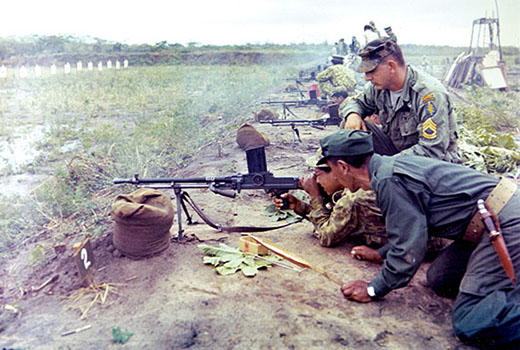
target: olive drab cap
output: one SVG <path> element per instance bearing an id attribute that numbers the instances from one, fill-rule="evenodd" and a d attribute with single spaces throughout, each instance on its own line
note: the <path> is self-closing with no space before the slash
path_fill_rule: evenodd
<path id="1" fill-rule="evenodd" d="M 344 60 L 344 56 L 338 55 L 332 55 L 330 58 L 331 63 L 336 64 L 343 64 Z"/>
<path id="2" fill-rule="evenodd" d="M 344 98 L 348 97 L 348 93 L 347 89 L 343 86 L 336 86 L 332 91 L 332 97 L 339 96 L 343 96 Z"/>
<path id="3" fill-rule="evenodd" d="M 392 39 L 388 38 L 380 38 L 370 42 L 360 51 L 358 55 L 362 58 L 362 63 L 357 67 L 357 72 L 361 73 L 365 73 L 374 70 L 381 61 L 388 56 L 396 51 L 397 45 Z"/>
<path id="4" fill-rule="evenodd" d="M 323 157 L 316 164 L 325 164 L 328 158 L 334 156 L 354 156 L 366 154 L 373 152 L 373 144 L 372 133 L 359 130 L 349 130 L 343 129 L 319 139 Z"/>

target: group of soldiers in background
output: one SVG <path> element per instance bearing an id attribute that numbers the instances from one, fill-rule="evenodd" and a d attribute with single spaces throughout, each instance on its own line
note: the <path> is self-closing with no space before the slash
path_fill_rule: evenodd
<path id="1" fill-rule="evenodd" d="M 338 42 L 334 42 L 333 55 L 338 55 L 345 56 L 349 54 L 356 55 L 358 54 L 360 48 L 360 44 L 356 37 L 357 36 L 352 36 L 352 40 L 350 45 L 346 44 L 344 39 L 342 37 Z M 373 21 L 371 21 L 364 26 L 364 45 L 373 40 L 378 39 L 383 37 Z M 397 43 L 397 37 L 393 31 L 392 27 L 389 26 L 384 28 L 387 37 L 388 37 Z"/>

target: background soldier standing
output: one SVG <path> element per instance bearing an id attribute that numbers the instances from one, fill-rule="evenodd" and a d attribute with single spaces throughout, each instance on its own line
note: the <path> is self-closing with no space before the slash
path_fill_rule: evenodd
<path id="1" fill-rule="evenodd" d="M 389 27 L 385 27 L 384 29 L 388 37 L 394 41 L 396 44 L 397 42 L 397 38 L 395 34 L 394 34 L 392 29 L 391 26 L 387 26 Z"/>

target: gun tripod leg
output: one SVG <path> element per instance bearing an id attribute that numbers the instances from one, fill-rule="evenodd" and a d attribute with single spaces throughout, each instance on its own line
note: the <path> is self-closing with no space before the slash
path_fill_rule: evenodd
<path id="1" fill-rule="evenodd" d="M 299 142 L 302 143 L 302 141 L 299 134 L 299 130 L 296 128 L 294 124 L 291 125 L 292 129 L 292 148 L 295 148 L 296 140 L 296 138 L 297 137 Z M 296 135 L 296 137 L 294 136 Z"/>
<path id="2" fill-rule="evenodd" d="M 183 237 L 182 220 L 182 216 L 181 207 L 183 207 L 182 198 L 181 199 L 182 193 L 181 194 L 180 191 L 177 193 L 177 189 L 175 190 L 176 196 L 177 217 L 178 225 L 178 236 L 176 240 L 181 241 Z"/>

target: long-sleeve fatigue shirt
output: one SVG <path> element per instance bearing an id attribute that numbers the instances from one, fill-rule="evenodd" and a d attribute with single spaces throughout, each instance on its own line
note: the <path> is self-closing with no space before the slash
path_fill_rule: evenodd
<path id="1" fill-rule="evenodd" d="M 353 91 L 356 83 L 355 79 L 354 74 L 349 68 L 342 64 L 336 64 L 331 66 L 330 66 L 325 70 L 316 75 L 316 79 L 319 83 L 320 92 L 327 96 L 332 96 L 332 95 L 337 87 L 342 87 L 349 92 Z"/>
<path id="2" fill-rule="evenodd" d="M 332 208 L 328 207 L 324 202 L 322 197 L 313 198 L 311 201 L 311 210 L 308 217 L 315 227 L 316 231 L 316 235 L 319 239 L 322 246 L 328 247 L 336 244 L 351 236 L 357 236 L 363 234 L 368 244 L 372 242 L 382 244 L 387 242 L 386 237 L 384 223 L 381 211 L 377 206 L 374 191 L 369 191 L 359 190 L 353 193 L 347 189 L 337 192 L 333 196 L 334 202 Z"/>
<path id="3" fill-rule="evenodd" d="M 350 101 L 340 114 L 347 117 L 352 113 L 356 113 L 364 117 L 377 113 L 379 117 L 383 132 L 390 137 L 397 149 L 403 153 L 430 157 L 457 163 L 461 161 L 457 151 L 457 135 L 456 114 L 451 99 L 446 90 L 438 80 L 423 72 L 418 70 L 411 66 L 407 66 L 407 75 L 401 95 L 394 108 L 389 90 L 378 90 L 372 83 L 366 83 L 364 92 L 360 96 Z"/>
<path id="4" fill-rule="evenodd" d="M 452 239 L 461 239 L 471 218 L 477 210 L 477 200 L 486 198 L 499 181 L 496 177 L 478 172 L 463 166 L 425 157 L 401 154 L 390 157 L 374 154 L 369 163 L 369 170 L 371 181 L 371 187 L 375 190 L 378 204 L 385 218 L 386 228 L 390 248 L 388 252 L 381 272 L 371 283 L 374 287 L 377 296 L 383 296 L 391 290 L 405 286 L 414 275 L 426 255 L 428 238 L 434 236 Z M 479 272 L 471 277 L 472 271 L 467 271 L 461 290 L 465 285 L 467 291 L 482 291 L 482 285 L 489 285 L 489 279 L 503 279 L 505 273 L 498 268 L 494 268 L 499 277 Z M 500 264 L 496 255 L 490 243 L 484 238 L 485 249 L 487 253 L 484 265 Z M 503 218 L 499 217 L 506 227 L 509 218 Z M 520 246 L 520 233 L 517 238 Z"/>

